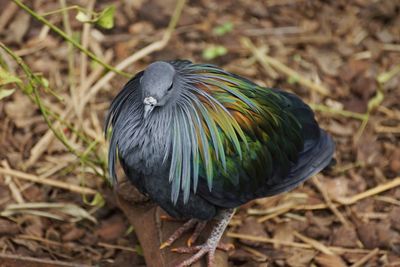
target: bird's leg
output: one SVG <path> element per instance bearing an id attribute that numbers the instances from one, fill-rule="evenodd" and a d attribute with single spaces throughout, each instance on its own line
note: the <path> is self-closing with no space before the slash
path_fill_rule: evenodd
<path id="1" fill-rule="evenodd" d="M 169 246 L 173 243 L 179 238 L 186 232 L 192 228 L 198 223 L 199 223 L 199 220 L 195 219 L 192 219 L 188 221 L 176 230 L 166 241 L 161 244 L 160 249 L 162 249 Z"/>
<path id="2" fill-rule="evenodd" d="M 234 209 L 221 210 L 220 215 L 221 217 L 217 223 L 214 227 L 208 239 L 205 243 L 201 245 L 188 248 L 181 248 L 173 249 L 174 252 L 188 253 L 192 253 L 196 252 L 197 253 L 177 266 L 178 267 L 187 267 L 198 261 L 200 259 L 206 254 L 208 254 L 208 258 L 207 263 L 208 267 L 213 266 L 215 256 L 215 252 L 218 247 L 221 238 L 226 228 L 234 213 Z M 224 249 L 229 249 L 227 245 L 221 248 Z"/>

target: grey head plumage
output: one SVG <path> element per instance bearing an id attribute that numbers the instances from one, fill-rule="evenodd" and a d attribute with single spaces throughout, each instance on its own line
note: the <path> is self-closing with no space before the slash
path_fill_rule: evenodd
<path id="1" fill-rule="evenodd" d="M 174 84 L 174 80 L 176 72 L 174 68 L 171 64 L 164 62 L 155 62 L 150 64 L 144 72 L 142 77 L 140 78 L 140 82 L 144 107 L 144 117 L 146 118 L 152 111 L 155 107 L 159 106 L 163 106 L 167 104 L 171 104 L 170 101 L 173 101 L 173 96 L 177 97 L 172 92 Z"/>

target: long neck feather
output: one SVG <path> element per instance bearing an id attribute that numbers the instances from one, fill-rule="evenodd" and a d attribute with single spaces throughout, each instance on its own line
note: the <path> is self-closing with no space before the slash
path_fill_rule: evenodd
<path id="1" fill-rule="evenodd" d="M 204 66 L 191 64 L 179 70 L 183 81 L 183 87 L 175 108 L 172 123 L 172 151 L 169 177 L 172 187 L 171 200 L 176 204 L 181 190 L 183 194 L 183 201 L 187 202 L 192 188 L 196 192 L 201 165 L 201 172 L 205 174 L 209 190 L 212 190 L 213 179 L 217 168 L 226 169 L 226 150 L 231 150 L 241 157 L 242 153 L 242 143 L 246 145 L 246 137 L 238 123 L 220 99 L 215 98 L 213 90 L 222 90 L 232 97 L 240 101 L 251 109 L 257 110 L 255 104 L 235 88 L 240 85 L 231 81 L 224 71 L 205 65 Z"/>

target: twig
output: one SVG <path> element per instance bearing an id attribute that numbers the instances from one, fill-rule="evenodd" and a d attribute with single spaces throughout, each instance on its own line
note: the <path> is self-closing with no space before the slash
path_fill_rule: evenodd
<path id="1" fill-rule="evenodd" d="M 158 41 L 151 44 L 143 48 L 121 62 L 115 67 L 118 70 L 122 70 L 142 58 L 150 54 L 155 51 L 163 49 L 168 43 L 179 19 L 182 11 L 185 4 L 186 0 L 177 0 L 177 3 L 174 12 L 167 29 L 164 33 L 163 37 Z M 108 73 L 99 80 L 84 97 L 81 102 L 81 106 L 85 106 L 97 93 L 100 89 L 112 79 L 116 75 L 112 72 Z"/>
<path id="2" fill-rule="evenodd" d="M 400 64 L 394 67 L 390 70 L 387 72 L 382 73 L 378 75 L 377 80 L 380 84 L 383 84 L 392 79 L 392 78 L 400 73 Z"/>
<path id="3" fill-rule="evenodd" d="M 268 238 L 257 236 L 248 235 L 235 233 L 232 232 L 228 232 L 227 235 L 228 237 L 240 239 L 245 240 L 254 241 L 262 243 L 274 244 L 292 247 L 308 249 L 312 249 L 314 247 L 309 244 L 307 244 L 296 242 L 285 241 L 272 239 L 273 238 Z M 350 253 L 368 253 L 372 252 L 370 250 L 362 249 L 356 249 L 337 247 L 331 246 L 326 247 L 333 252 L 337 254 Z M 386 252 L 382 250 L 378 251 L 381 253 L 385 253 Z"/>
<path id="4" fill-rule="evenodd" d="M 308 244 L 286 241 L 278 240 L 270 238 L 261 237 L 235 233 L 231 232 L 227 232 L 227 236 L 233 238 L 237 238 L 245 240 L 253 241 L 272 244 L 281 245 L 299 248 L 304 248 L 308 249 L 312 248 L 312 246 Z"/>
<path id="5" fill-rule="evenodd" d="M 289 201 L 285 202 L 276 206 L 265 209 L 258 209 L 250 208 L 247 210 L 247 214 L 252 215 L 271 215 L 269 214 L 277 213 L 283 210 L 286 210 L 295 206 L 298 205 L 298 202 L 292 201 Z"/>
<path id="6" fill-rule="evenodd" d="M 341 222 L 344 226 L 349 227 L 350 225 L 349 223 L 336 207 L 332 202 L 328 194 L 323 186 L 317 177 L 318 176 L 314 176 L 312 179 L 315 185 L 320 192 L 325 202 L 329 208 L 336 216 Z"/>
<path id="7" fill-rule="evenodd" d="M 256 257 L 256 261 L 264 262 L 269 258 L 266 255 L 253 248 L 249 247 L 250 246 L 241 245 L 241 248 L 251 254 L 255 257 Z"/>
<path id="8" fill-rule="evenodd" d="M 6 175 L 5 183 L 9 186 L 11 192 L 14 199 L 17 203 L 23 203 L 25 202 L 23 197 L 22 196 L 21 192 L 17 186 L 9 175 Z M 1 162 L 4 168 L 9 170 L 10 169 L 11 169 L 7 161 L 5 160 L 4 160 Z"/>
<path id="9" fill-rule="evenodd" d="M 112 249 L 116 249 L 126 251 L 133 252 L 137 253 L 137 250 L 133 248 L 129 247 L 122 246 L 118 245 L 109 244 L 101 242 L 97 243 L 97 245 L 102 247 Z"/>
<path id="10" fill-rule="evenodd" d="M 85 53 L 81 52 L 80 59 L 80 86 L 82 86 L 85 82 L 87 75 L 87 64 L 88 66 L 87 56 Z M 82 38 L 82 48 L 83 46 L 86 50 L 87 48 L 89 43 L 90 37 L 91 24 L 89 23 L 84 23 L 83 25 Z M 87 7 L 88 13 L 89 15 L 93 11 L 95 3 L 95 0 L 90 0 L 88 3 Z M 80 91 L 80 98 L 83 94 L 82 90 Z"/>
<path id="11" fill-rule="evenodd" d="M 67 56 L 68 64 L 68 85 L 70 93 L 71 99 L 72 104 L 76 113 L 78 110 L 78 99 L 77 95 L 75 77 L 74 72 L 75 66 L 74 47 L 72 43 L 71 42 L 67 42 L 68 52 Z M 66 6 L 66 0 L 59 0 L 62 10 L 63 8 L 62 14 L 65 31 L 68 36 L 72 36 L 73 34 L 72 30 L 70 25 L 68 12 L 65 10 Z"/>
<path id="12" fill-rule="evenodd" d="M 0 257 L 0 261 L 2 265 L 2 266 L 13 267 L 25 266 L 34 267 L 91 267 L 90 265 L 74 263 L 70 263 L 66 262 L 41 259 L 14 254 L 2 254 L 1 252 Z"/>
<path id="13" fill-rule="evenodd" d="M 318 250 L 325 254 L 330 255 L 334 255 L 334 254 L 328 247 L 321 243 L 316 240 L 309 238 L 295 231 L 294 230 L 293 234 L 302 241 L 307 244 L 308 244 L 317 250 Z"/>
<path id="14" fill-rule="evenodd" d="M 400 177 L 398 177 L 387 183 L 380 185 L 377 186 L 373 188 L 358 194 L 351 197 L 348 197 L 338 198 L 335 200 L 344 205 L 350 205 L 355 203 L 358 201 L 363 199 L 380 193 L 396 187 L 400 185 Z"/>
<path id="15" fill-rule="evenodd" d="M 338 115 L 345 117 L 352 118 L 364 121 L 366 114 L 354 112 L 349 111 L 345 110 L 331 108 L 324 105 L 308 103 L 313 110 L 331 114 Z"/>
<path id="16" fill-rule="evenodd" d="M 364 266 L 364 264 L 370 260 L 372 258 L 379 253 L 379 249 L 377 248 L 376 248 L 369 253 L 356 262 L 352 265 L 349 267 L 359 267 Z"/>
<path id="17" fill-rule="evenodd" d="M 282 214 L 286 213 L 292 209 L 295 205 L 296 204 L 292 202 L 286 207 L 278 211 L 271 214 L 266 215 L 262 217 L 257 220 L 258 223 L 262 223 L 266 221 L 276 217 Z"/>
<path id="18" fill-rule="evenodd" d="M 375 200 L 380 201 L 394 205 L 400 206 L 400 201 L 395 199 L 391 197 L 383 196 L 375 196 L 374 198 Z"/>
<path id="19" fill-rule="evenodd" d="M 392 44 L 388 43 L 386 44 L 387 43 L 383 44 L 382 49 L 386 51 L 399 52 L 400 52 L 400 45 L 398 44 Z"/>
<path id="20" fill-rule="evenodd" d="M 47 149 L 49 144 L 52 142 L 55 136 L 52 131 L 53 130 L 49 129 L 47 131 L 41 138 L 33 147 L 30 151 L 30 156 L 27 161 L 23 164 L 23 169 L 27 169 L 32 166 Z M 67 109 L 60 117 L 61 119 L 65 119 L 69 115 L 71 110 Z M 60 121 L 56 121 L 53 125 L 54 128 L 58 128 L 61 124 Z"/>
<path id="21" fill-rule="evenodd" d="M 371 196 L 393 188 L 399 186 L 400 186 L 400 177 L 398 177 L 393 180 L 385 184 L 375 187 L 363 192 L 350 197 L 340 198 L 334 200 L 340 203 L 331 203 L 336 208 L 343 206 L 352 205 L 358 201 Z M 307 205 L 297 204 L 289 210 L 320 210 L 330 208 L 326 203 L 321 203 L 319 204 L 315 204 Z M 260 214 L 258 210 L 250 210 L 250 213 L 255 215 Z M 395 201 L 396 202 L 390 201 L 392 202 L 386 201 L 394 205 L 399 205 L 399 202 Z M 284 206 L 285 204 L 280 205 Z"/>
<path id="22" fill-rule="evenodd" d="M 264 56 L 267 52 L 267 47 L 263 46 L 253 51 L 253 54 L 256 60 L 258 60 L 261 65 L 264 69 L 267 74 L 268 75 L 274 80 L 278 78 L 279 76 L 279 74 L 264 60 Z"/>
<path id="23" fill-rule="evenodd" d="M 42 16 L 41 16 L 27 6 L 20 0 L 14 0 L 12 1 L 28 13 L 33 17 L 42 23 L 46 25 L 51 29 L 62 37 L 67 41 L 72 44 L 95 61 L 107 69 L 121 75 L 127 77 L 128 77 L 132 76 L 128 73 L 123 72 L 120 70 L 106 63 L 102 60 L 98 58 L 95 54 L 90 51 L 86 49 L 79 43 L 75 40 L 66 34 L 66 33 L 56 26 Z"/>
<path id="24" fill-rule="evenodd" d="M 1 12 L 0 21 L 0 32 L 2 32 L 7 25 L 10 20 L 15 14 L 17 12 L 18 8 L 14 3 L 8 2 L 7 6 L 4 8 L 2 14 Z"/>
<path id="25" fill-rule="evenodd" d="M 53 240 L 47 239 L 37 236 L 32 235 L 20 234 L 21 235 L 17 235 L 16 238 L 28 240 L 33 240 L 38 242 L 43 243 L 49 246 L 53 246 L 62 247 L 62 248 L 71 250 L 72 249 L 71 246 L 68 245 L 64 243 L 55 241 Z"/>
<path id="26" fill-rule="evenodd" d="M 400 126 L 393 127 L 389 126 L 376 125 L 374 130 L 376 131 L 374 132 L 380 133 L 384 133 L 399 134 L 400 132 Z"/>
<path id="27" fill-rule="evenodd" d="M 267 55 L 263 54 L 257 53 L 257 47 L 252 43 L 250 39 L 243 37 L 241 39 L 241 43 L 252 52 L 259 62 L 263 62 L 260 64 L 268 64 L 289 77 L 294 77 L 296 81 L 302 85 L 325 96 L 329 95 L 329 90 L 323 86 L 315 83 L 312 81 L 304 77 L 298 73 L 294 70 L 285 65 L 279 61 Z"/>
<path id="28" fill-rule="evenodd" d="M 59 181 L 52 179 L 45 178 L 30 174 L 11 169 L 7 169 L 3 168 L 0 167 L 0 173 L 4 175 L 10 175 L 20 179 L 22 179 L 34 182 L 51 186 L 68 190 L 72 192 L 89 195 L 94 195 L 99 193 L 96 190 L 89 188 L 71 184 Z"/>

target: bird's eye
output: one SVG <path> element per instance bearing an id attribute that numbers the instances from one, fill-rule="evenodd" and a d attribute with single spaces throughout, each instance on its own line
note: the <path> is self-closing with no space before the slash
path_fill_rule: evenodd
<path id="1" fill-rule="evenodd" d="M 171 84 L 167 90 L 167 91 L 171 91 L 173 86 L 173 83 L 171 83 Z"/>

